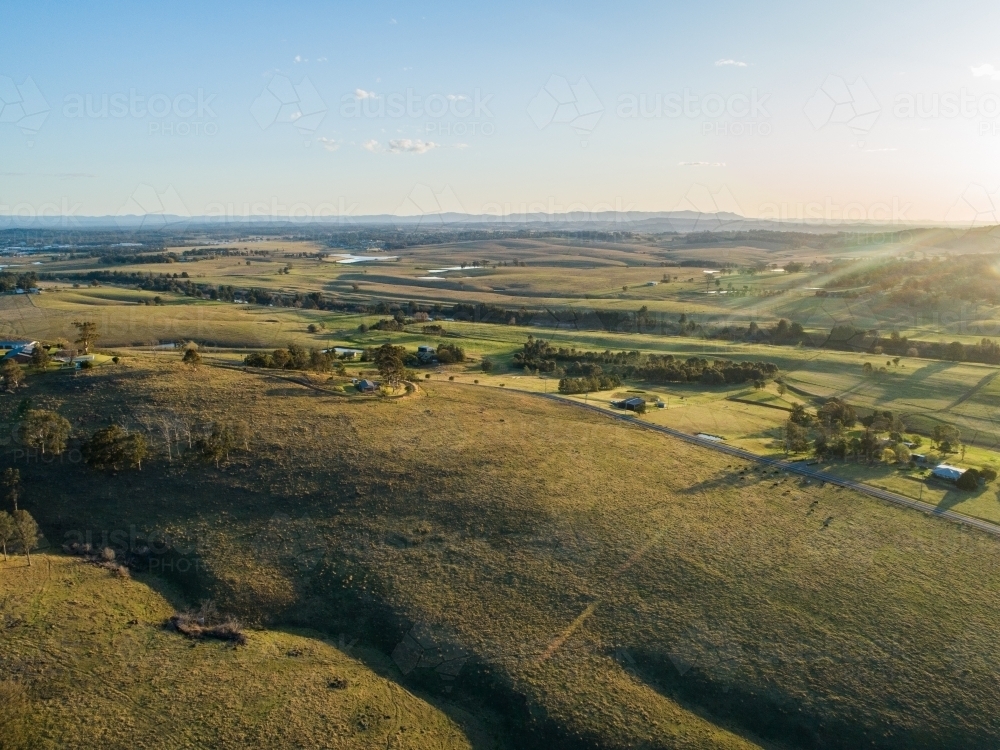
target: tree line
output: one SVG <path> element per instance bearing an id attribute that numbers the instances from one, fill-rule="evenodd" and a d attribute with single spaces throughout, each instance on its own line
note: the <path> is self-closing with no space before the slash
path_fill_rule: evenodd
<path id="1" fill-rule="evenodd" d="M 526 370 L 544 373 L 558 373 L 570 378 L 598 378 L 612 375 L 621 381 L 627 379 L 643 380 L 651 383 L 686 382 L 700 382 L 707 385 L 740 384 L 748 382 L 762 383 L 777 376 L 780 370 L 774 363 L 734 361 L 693 357 L 682 359 L 669 355 L 646 354 L 638 351 L 589 351 L 553 346 L 546 341 L 530 337 L 513 358 L 513 366 Z"/>

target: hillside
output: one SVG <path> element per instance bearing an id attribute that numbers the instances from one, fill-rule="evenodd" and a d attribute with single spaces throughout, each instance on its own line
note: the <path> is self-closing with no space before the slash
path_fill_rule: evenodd
<path id="1" fill-rule="evenodd" d="M 53 542 L 106 532 L 157 532 L 153 549 L 136 563 L 166 574 L 191 602 L 211 596 L 222 610 L 265 626 L 305 626 L 370 645 L 392 660 L 392 678 L 463 705 L 497 707 L 521 731 L 515 746 L 711 748 L 724 747 L 882 748 L 995 747 L 1000 740 L 1000 722 L 994 714 L 1000 649 L 991 633 L 1000 613 L 996 542 L 946 523 L 840 490 L 755 471 L 707 451 L 525 395 L 431 380 L 418 396 L 390 402 L 346 402 L 294 384 L 238 371 L 204 367 L 195 372 L 138 358 L 74 377 L 56 374 L 35 380 L 28 394 L 37 406 L 57 407 L 85 434 L 112 419 L 138 427 L 145 423 L 160 454 L 137 470 L 109 476 L 69 462 L 24 466 L 26 502 Z M 169 465 L 153 414 L 196 427 L 217 420 L 247 424 L 250 436 L 219 469 L 197 458 L 181 438 Z M 3 418 L 9 421 L 15 402 L 6 398 Z"/>
<path id="2" fill-rule="evenodd" d="M 215 641 L 194 642 L 161 627 L 175 610 L 158 582 L 121 579 L 100 568 L 63 555 L 39 555 L 29 569 L 20 558 L 0 563 L 0 600 L 3 604 L 0 645 L 0 748 L 104 747 L 109 748 L 213 747 L 391 747 L 456 749 L 473 747 L 463 728 L 481 742 L 483 733 L 460 711 L 454 719 L 380 675 L 389 669 L 387 660 L 364 654 L 375 661 L 375 669 L 307 631 L 252 631 L 246 645 L 237 648 Z"/>

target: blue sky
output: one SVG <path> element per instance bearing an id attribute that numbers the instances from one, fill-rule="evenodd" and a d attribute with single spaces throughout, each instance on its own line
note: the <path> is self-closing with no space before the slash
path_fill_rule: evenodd
<path id="1" fill-rule="evenodd" d="M 816 216 L 835 224 L 842 215 L 888 221 L 937 221 L 964 211 L 985 215 L 1000 208 L 1000 8 L 993 3 L 764 4 L 592 3 L 204 3 L 136 4 L 95 2 L 18 4 L 5 7 L 0 46 L 0 213 L 96 215 L 163 210 L 200 214 L 354 215 L 455 209 L 468 212 L 720 209 L 756 216 Z"/>

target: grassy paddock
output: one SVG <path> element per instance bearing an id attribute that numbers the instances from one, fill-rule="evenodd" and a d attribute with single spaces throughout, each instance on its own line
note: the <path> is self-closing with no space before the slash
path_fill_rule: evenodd
<path id="1" fill-rule="evenodd" d="M 0 564 L 3 637 L 0 641 L 0 696 L 7 691 L 12 700 L 0 709 L 8 728 L 0 742 L 4 748 L 47 748 L 70 747 L 149 748 L 189 746 L 239 748 L 249 746 L 471 748 L 486 736 L 481 725 L 456 709 L 453 717 L 380 675 L 392 670 L 390 661 L 367 649 L 337 647 L 317 633 L 299 629 L 250 631 L 247 646 L 238 648 L 212 641 L 194 642 L 162 628 L 165 620 L 174 613 L 179 598 L 158 579 L 122 580 L 97 567 L 60 555 L 35 555 L 31 569 L 19 557 Z"/>
<path id="2" fill-rule="evenodd" d="M 441 696 L 501 706 L 522 730 L 517 746 L 686 747 L 993 747 L 1000 741 L 1000 727 L 993 711 L 1000 654 L 990 626 L 1000 615 L 997 540 L 844 490 L 754 470 L 716 453 L 512 391 L 430 380 L 420 398 L 349 403 L 291 383 L 275 383 L 251 373 L 204 367 L 197 370 L 137 356 L 117 368 L 36 380 L 27 393 L 38 406 L 58 408 L 84 433 L 112 418 L 137 427 L 146 411 L 195 420 L 241 420 L 253 427 L 250 451 L 237 450 L 219 470 L 183 449 L 170 465 L 162 449 L 138 471 L 111 476 L 64 462 L 23 464 L 26 501 L 54 543 L 74 534 L 135 530 L 169 535 L 172 556 L 157 557 L 156 569 L 191 600 L 211 595 L 223 610 L 271 628 L 293 624 L 364 642 L 396 658 L 387 675 Z M 413 666 L 415 648 L 453 654 L 451 668 Z"/>

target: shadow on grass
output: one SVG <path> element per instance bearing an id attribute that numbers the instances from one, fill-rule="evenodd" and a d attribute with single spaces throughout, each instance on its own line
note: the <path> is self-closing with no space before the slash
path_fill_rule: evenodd
<path id="1" fill-rule="evenodd" d="M 988 485 L 980 487 L 973 491 L 966 491 L 959 489 L 951 484 L 932 480 L 928 480 L 926 485 L 939 489 L 945 489 L 945 495 L 938 503 L 936 507 L 938 511 L 943 511 L 952 510 L 956 506 L 968 501 L 978 499 L 991 489 Z"/>

